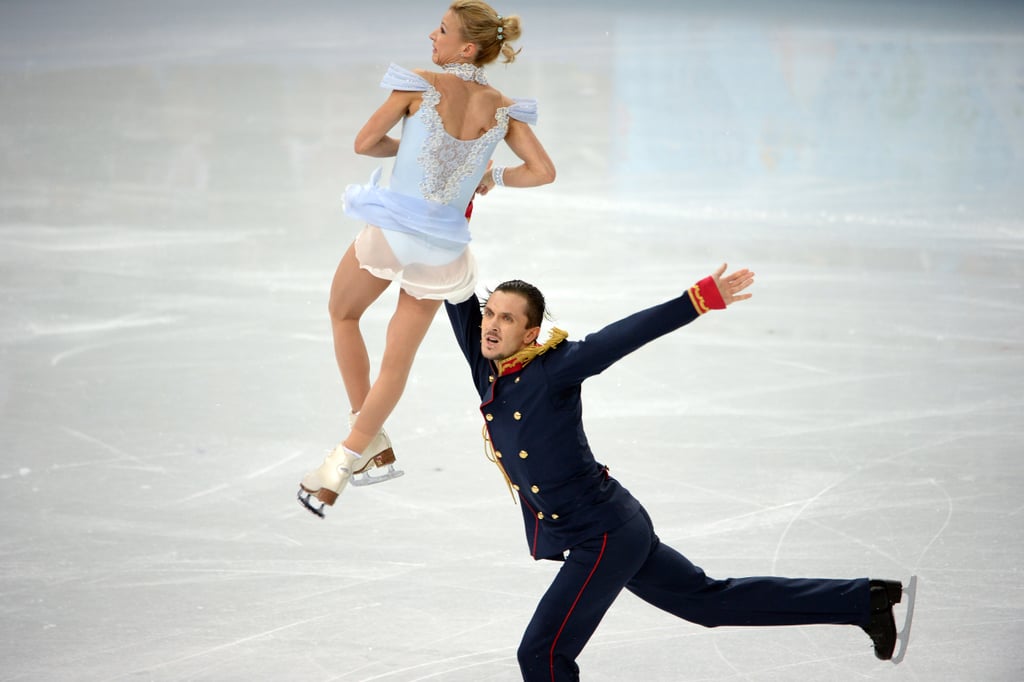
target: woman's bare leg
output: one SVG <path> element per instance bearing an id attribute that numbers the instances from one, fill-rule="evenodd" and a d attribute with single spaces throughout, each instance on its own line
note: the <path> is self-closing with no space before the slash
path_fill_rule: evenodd
<path id="1" fill-rule="evenodd" d="M 347 438 L 328 455 L 320 466 L 303 477 L 298 496 L 300 503 L 313 513 L 324 517 L 324 505 L 333 505 L 353 475 L 394 462 L 394 454 L 381 428 L 403 393 L 416 353 L 441 303 L 435 300 L 419 300 L 400 290 L 397 307 L 388 326 L 385 348 L 378 379 L 370 385 L 368 355 L 358 325 L 359 317 L 390 283 L 360 271 L 356 264 L 353 249 L 348 250 L 340 263 L 332 286 L 330 308 L 338 363 L 353 407 L 359 414 Z"/>
<path id="2" fill-rule="evenodd" d="M 335 356 L 352 410 L 358 413 L 370 389 L 370 360 L 359 326 L 360 319 L 365 310 L 389 287 L 390 281 L 376 277 L 359 267 L 352 244 L 341 259 L 333 279 L 330 292 L 329 309 L 332 327 Z"/>
<path id="3" fill-rule="evenodd" d="M 358 407 L 359 414 L 354 426 L 342 445 L 354 452 L 362 454 L 397 404 L 404 390 L 417 351 L 441 303 L 437 300 L 417 299 L 403 291 L 399 293 L 397 307 L 388 326 L 385 349 L 379 374 Z"/>

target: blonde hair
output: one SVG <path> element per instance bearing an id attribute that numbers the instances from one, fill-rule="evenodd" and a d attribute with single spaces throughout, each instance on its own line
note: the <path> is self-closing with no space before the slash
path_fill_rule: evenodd
<path id="1" fill-rule="evenodd" d="M 521 35 L 520 19 L 518 15 L 501 16 L 489 5 L 481 0 L 454 0 L 449 9 L 458 16 L 462 25 L 461 33 L 464 40 L 474 43 L 478 49 L 476 64 L 481 65 L 495 61 L 501 55 L 505 64 L 513 62 L 521 50 L 514 49 L 509 43 L 519 39 Z"/>

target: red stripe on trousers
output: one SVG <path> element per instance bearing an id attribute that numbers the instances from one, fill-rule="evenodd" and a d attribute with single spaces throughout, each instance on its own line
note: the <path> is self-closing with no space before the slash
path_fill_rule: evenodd
<path id="1" fill-rule="evenodd" d="M 596 562 L 565 617 L 553 642 L 549 655 L 549 663 L 552 681 L 554 682 L 555 678 L 554 660 L 554 654 L 558 639 L 564 630 L 568 621 L 591 579 L 596 571 L 602 559 L 607 543 L 607 532 L 603 536 L 602 546 Z"/>

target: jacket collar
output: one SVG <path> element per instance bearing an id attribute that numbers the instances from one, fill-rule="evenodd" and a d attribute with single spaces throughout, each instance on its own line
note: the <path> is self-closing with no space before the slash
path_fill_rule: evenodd
<path id="1" fill-rule="evenodd" d="M 556 327 L 551 329 L 547 341 L 543 344 L 535 343 L 522 349 L 515 354 L 509 357 L 494 363 L 499 377 L 520 371 L 536 357 L 559 345 L 568 336 L 567 332 Z"/>

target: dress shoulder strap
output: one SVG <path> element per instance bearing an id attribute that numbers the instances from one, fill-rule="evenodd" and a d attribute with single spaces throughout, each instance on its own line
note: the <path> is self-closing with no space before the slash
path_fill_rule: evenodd
<path id="1" fill-rule="evenodd" d="M 535 125 L 538 119 L 537 106 L 537 100 L 524 98 L 513 98 L 513 104 L 509 107 L 508 112 L 509 116 L 514 119 L 531 125 Z"/>
<path id="2" fill-rule="evenodd" d="M 426 80 L 417 74 L 396 64 L 391 63 L 380 84 L 381 87 L 391 90 L 408 91 L 425 91 L 430 85 Z"/>

